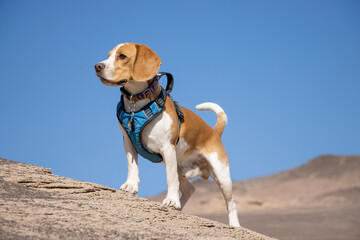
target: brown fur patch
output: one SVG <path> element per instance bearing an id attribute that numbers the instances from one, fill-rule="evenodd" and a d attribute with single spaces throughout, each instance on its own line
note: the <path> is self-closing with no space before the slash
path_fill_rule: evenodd
<path id="1" fill-rule="evenodd" d="M 137 56 L 137 50 L 136 45 L 132 43 L 129 43 L 124 45 L 117 49 L 116 56 L 115 54 L 114 69 L 113 76 L 117 77 L 116 78 L 116 81 L 120 81 L 126 79 L 126 80 L 130 80 L 131 78 L 131 74 L 133 67 L 135 61 Z M 121 59 L 117 58 L 122 54 L 123 54 L 128 57 L 124 59 Z M 111 55 L 116 48 L 116 46 L 109 54 Z"/>
<path id="2" fill-rule="evenodd" d="M 154 77 L 157 73 L 160 67 L 161 63 L 161 61 L 159 57 L 155 52 L 145 45 L 136 45 L 137 49 L 137 55 L 136 60 L 133 67 L 132 76 L 133 79 L 141 82 L 146 81 Z"/>
<path id="3" fill-rule="evenodd" d="M 180 134 L 180 138 L 184 138 L 189 146 L 187 153 L 189 154 L 195 150 L 202 152 L 204 154 L 208 154 L 212 153 L 217 152 L 219 160 L 227 164 L 228 164 L 228 158 L 225 150 L 221 141 L 221 138 L 218 132 L 212 128 L 201 118 L 196 114 L 186 108 L 182 107 L 185 119 L 181 125 Z"/>
<path id="4" fill-rule="evenodd" d="M 215 132 L 216 130 L 220 136 L 221 136 L 224 130 L 227 120 L 226 120 L 227 118 L 225 113 L 223 112 L 221 112 L 217 114 L 218 119 L 216 124 L 214 128 Z"/>

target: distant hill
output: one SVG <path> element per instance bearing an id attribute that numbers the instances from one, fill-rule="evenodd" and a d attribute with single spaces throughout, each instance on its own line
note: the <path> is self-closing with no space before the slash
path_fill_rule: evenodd
<path id="1" fill-rule="evenodd" d="M 333 198 L 335 192 L 342 192 L 349 191 L 353 192 L 360 188 L 360 156 L 344 156 L 324 155 L 316 158 L 296 168 L 278 173 L 274 175 L 242 182 L 238 182 L 234 184 L 234 189 L 239 190 L 236 192 L 251 198 L 263 202 L 264 206 L 282 207 L 289 206 L 309 207 L 322 206 L 325 204 L 330 205 L 341 203 L 345 205 L 354 203 L 352 197 L 348 198 L 347 195 L 341 195 L 340 198 Z M 240 194 L 237 198 L 241 198 Z"/>
<path id="2" fill-rule="evenodd" d="M 281 172 L 274 175 L 233 183 L 233 195 L 239 211 L 239 220 L 242 225 L 263 233 L 283 239 L 360 239 L 360 182 L 360 156 L 346 156 L 324 155 L 316 158 L 296 168 Z M 198 180 L 193 183 L 196 189 L 183 211 L 192 214 L 223 222 L 227 222 L 225 202 L 220 191 L 214 182 Z M 159 201 L 163 198 L 164 193 L 149 199 Z"/>
<path id="3" fill-rule="evenodd" d="M 270 238 L 241 227 L 234 228 L 224 224 L 195 216 L 190 215 L 165 207 L 158 203 L 97 184 L 79 181 L 54 175 L 50 169 L 16 162 L 0 158 L 0 239 L 15 240 L 30 239 L 149 239 L 251 239 L 257 240 Z"/>

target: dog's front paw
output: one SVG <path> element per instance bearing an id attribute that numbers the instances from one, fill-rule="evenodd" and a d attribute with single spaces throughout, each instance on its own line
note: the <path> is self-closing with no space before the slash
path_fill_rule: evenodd
<path id="1" fill-rule="evenodd" d="M 163 200 L 162 204 L 166 206 L 172 207 L 179 210 L 181 209 L 181 205 L 179 199 L 175 199 L 170 197 L 167 197 Z"/>
<path id="2" fill-rule="evenodd" d="M 120 188 L 120 190 L 125 191 L 130 193 L 135 194 L 138 192 L 138 184 L 137 184 L 130 182 L 129 183 L 128 181 L 124 183 Z"/>

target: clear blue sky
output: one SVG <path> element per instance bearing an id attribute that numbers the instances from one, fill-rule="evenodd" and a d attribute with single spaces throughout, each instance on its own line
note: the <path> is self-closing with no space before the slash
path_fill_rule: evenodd
<path id="1" fill-rule="evenodd" d="M 160 55 L 163 63 L 160 70 L 173 73 L 175 80 L 173 96 L 182 105 L 196 112 L 195 105 L 207 101 L 215 102 L 221 105 L 227 113 L 229 121 L 222 138 L 230 159 L 231 172 L 233 180 L 240 180 L 266 175 L 297 166 L 321 154 L 360 154 L 360 1 L 354 1 L 104 1 L 0 1 L 0 157 L 51 168 L 55 174 L 118 188 L 126 179 L 127 167 L 121 134 L 114 111 L 120 95 L 118 88 L 103 86 L 94 73 L 94 64 L 106 58 L 108 52 L 117 44 L 123 42 L 145 43 Z M 165 167 L 161 164 L 154 164 L 140 158 L 140 196 L 153 195 L 166 189 Z M 214 125 L 216 118 L 213 113 L 198 112 L 209 124 Z"/>

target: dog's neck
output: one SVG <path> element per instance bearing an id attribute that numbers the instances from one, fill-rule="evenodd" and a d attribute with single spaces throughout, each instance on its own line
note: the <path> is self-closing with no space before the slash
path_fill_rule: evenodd
<path id="1" fill-rule="evenodd" d="M 124 87 L 127 92 L 131 94 L 135 95 L 143 91 L 148 88 L 151 83 L 152 80 L 150 80 L 143 82 L 138 82 L 134 80 L 130 80 Z"/>
<path id="2" fill-rule="evenodd" d="M 123 97 L 125 110 L 128 112 L 134 112 L 138 111 L 151 101 L 152 101 L 158 97 L 161 91 L 161 87 L 159 83 L 155 87 L 155 91 L 153 92 L 149 98 L 145 98 L 140 100 L 134 101 L 129 100 L 127 97 Z M 145 82 L 137 82 L 133 80 L 129 81 L 124 87 L 127 92 L 133 95 L 135 95 L 144 91 L 150 86 L 153 80 L 154 79 L 152 79 Z"/>

